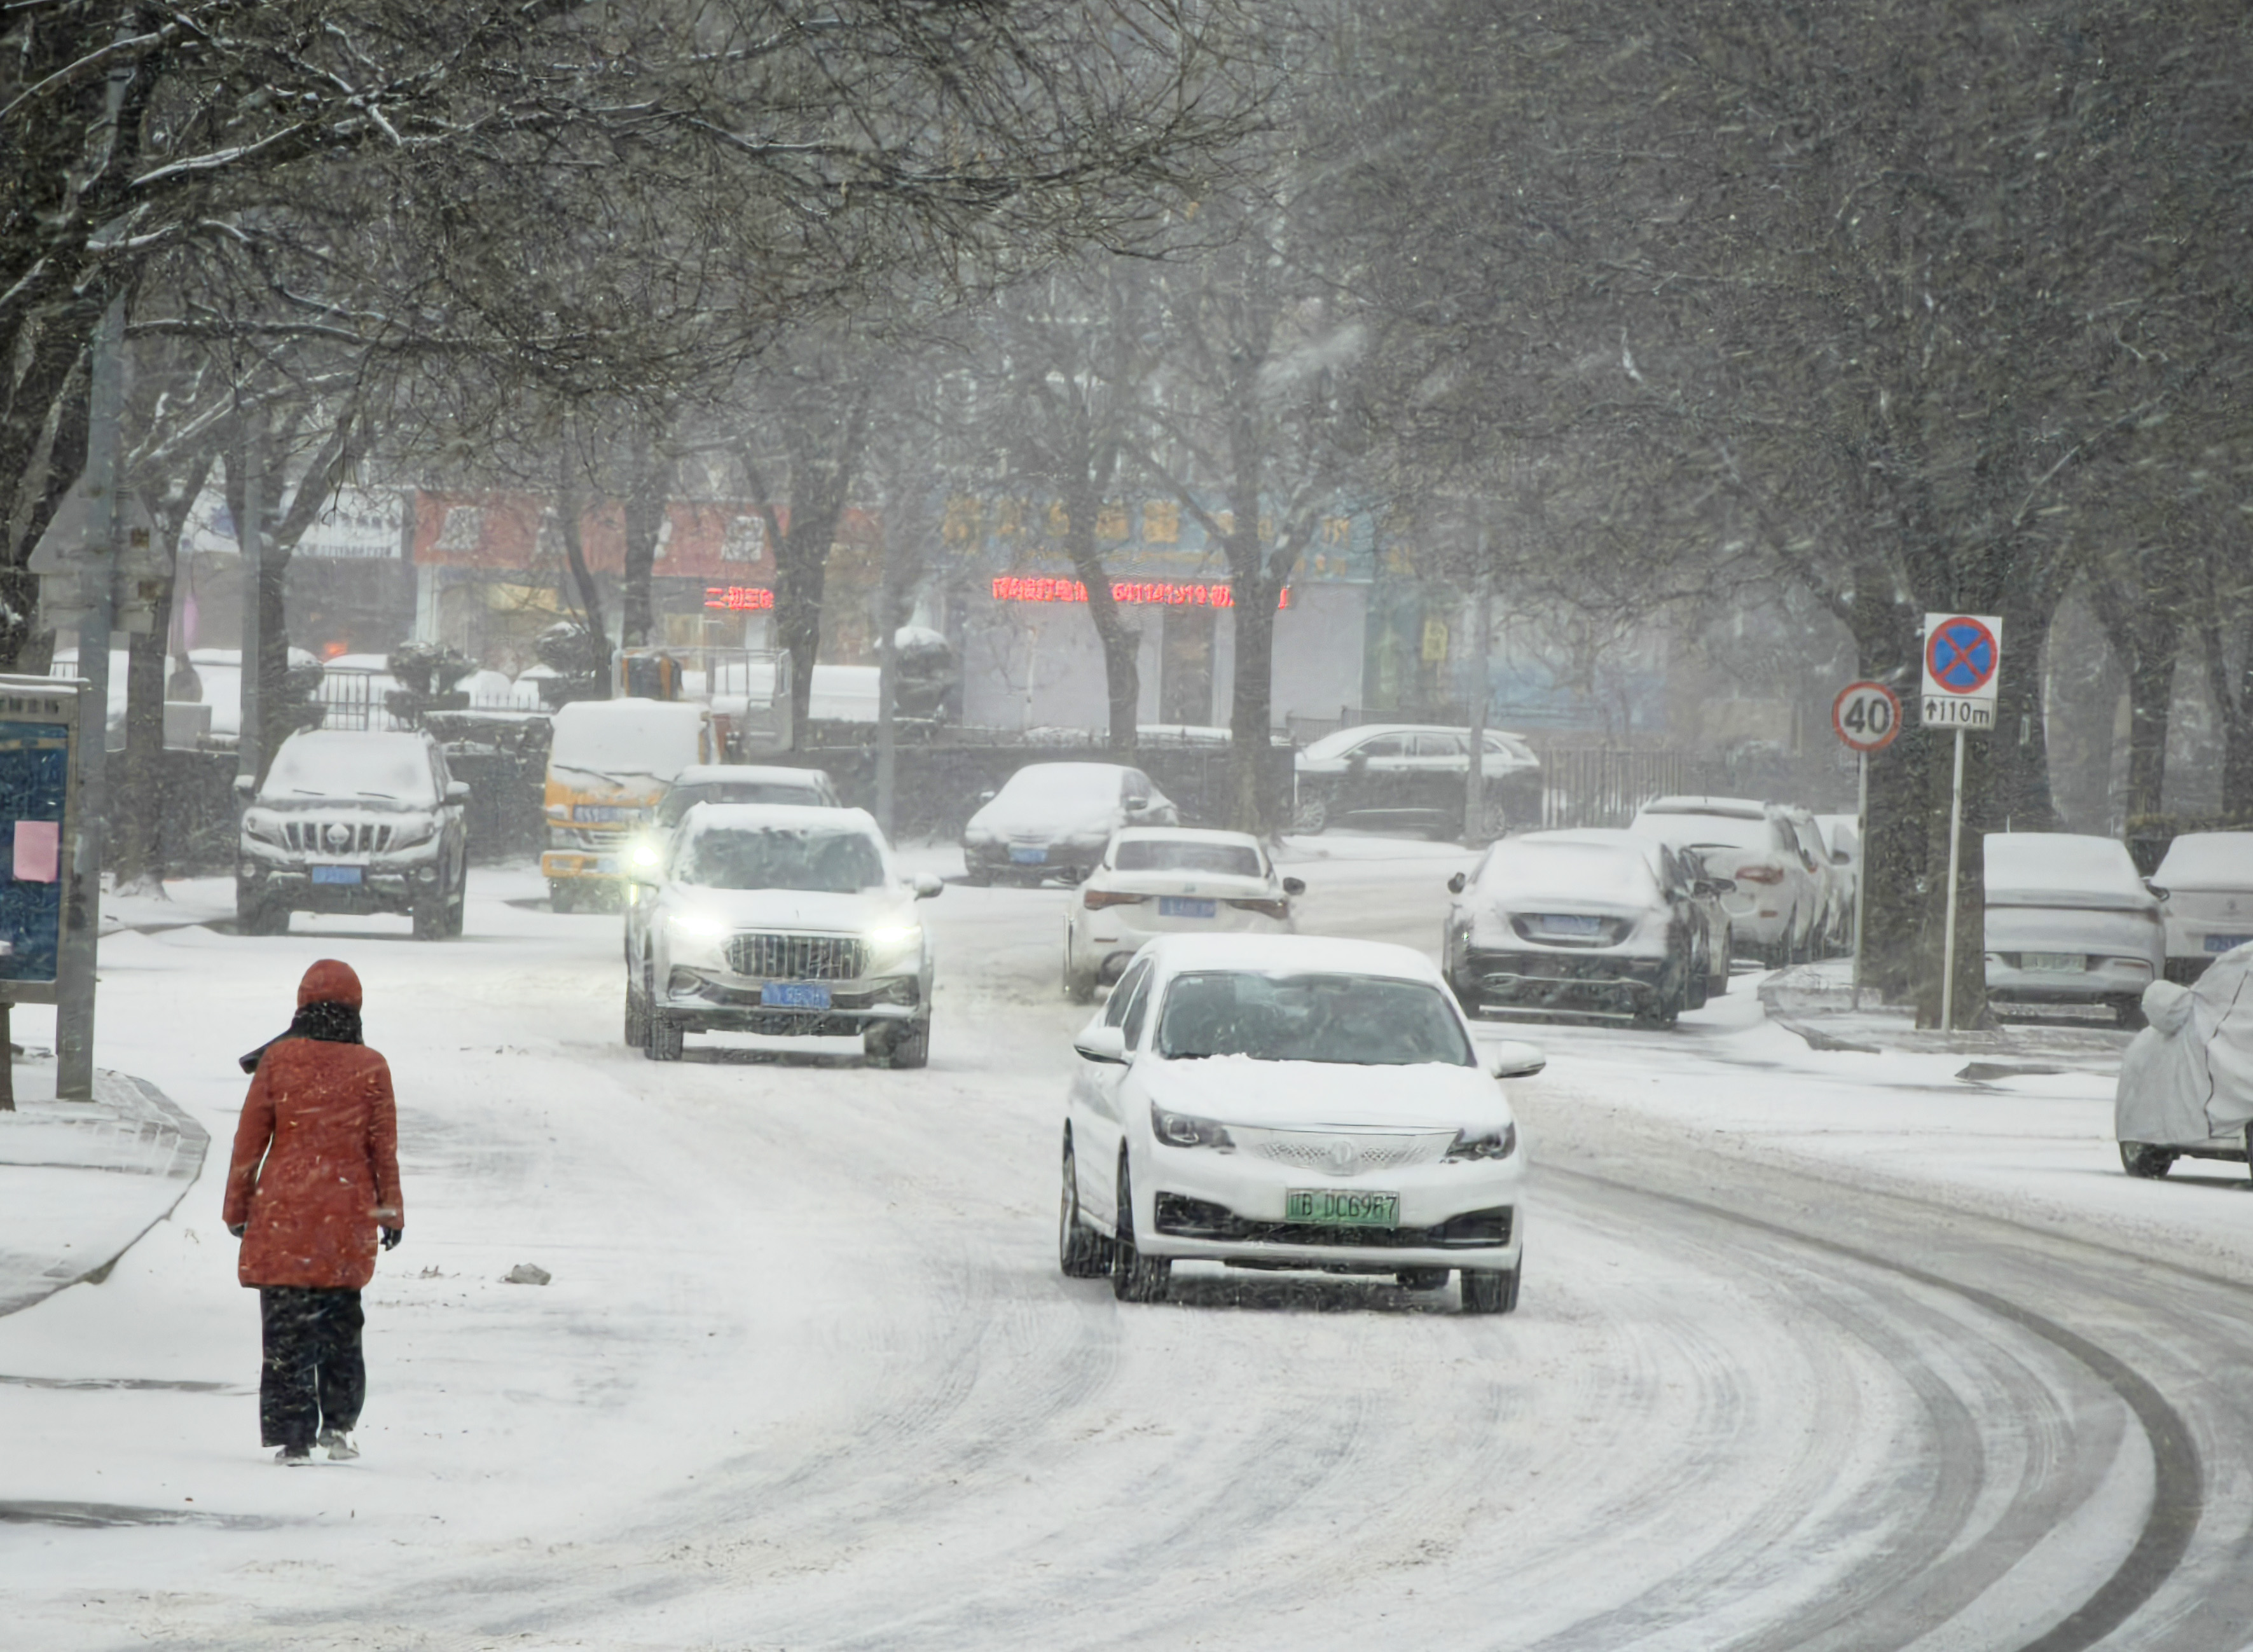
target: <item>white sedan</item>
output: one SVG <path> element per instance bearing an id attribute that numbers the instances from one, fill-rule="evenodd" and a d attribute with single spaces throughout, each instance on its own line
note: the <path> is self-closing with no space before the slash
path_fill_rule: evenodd
<path id="1" fill-rule="evenodd" d="M 1522 1251 L 1521 1188 L 1525 1157 L 1500 1078 L 1538 1072 L 1540 1051 L 1515 1042 L 1480 1058 L 1466 1020 L 1434 966 L 1419 951 L 1388 944 L 1305 938 L 1185 936 L 1161 937 L 1138 955 L 1107 1004 L 1075 1041 L 1083 1061 L 1070 1086 L 1063 1147 L 1058 1262 L 1068 1277 L 1110 1276 L 1120 1300 L 1162 1300 L 1175 1260 L 1215 1260 L 1239 1266 L 1392 1276 L 1409 1288 L 1438 1289 L 1459 1272 L 1464 1312 L 1504 1313 L 1517 1305 Z"/>
<path id="2" fill-rule="evenodd" d="M 1115 980 L 1144 942 L 1165 933 L 1294 933 L 1291 899 L 1305 891 L 1301 881 L 1280 876 L 1257 839 L 1241 833 L 1197 829 L 1137 827 L 1118 832 L 1066 908 L 1063 975 L 1064 993 L 1075 1001 L 1088 1001 L 1099 981 Z"/>

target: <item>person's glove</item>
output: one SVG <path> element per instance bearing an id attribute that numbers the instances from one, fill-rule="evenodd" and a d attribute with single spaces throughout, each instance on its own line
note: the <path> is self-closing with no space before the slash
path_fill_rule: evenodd
<path id="1" fill-rule="evenodd" d="M 227 1230 L 231 1236 L 239 1240 L 244 1237 L 247 1231 L 247 1223 L 227 1223 Z"/>
<path id="2" fill-rule="evenodd" d="M 382 1248 L 387 1251 L 397 1247 L 403 1237 L 403 1227 L 380 1227 L 380 1241 Z"/>

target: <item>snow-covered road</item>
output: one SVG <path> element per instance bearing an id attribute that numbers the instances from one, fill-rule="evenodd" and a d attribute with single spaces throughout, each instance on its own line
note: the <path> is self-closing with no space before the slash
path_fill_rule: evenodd
<path id="1" fill-rule="evenodd" d="M 932 1065 L 922 1073 L 863 1070 L 853 1045 L 778 1054 L 695 1040 L 678 1066 L 624 1050 L 616 918 L 550 915 L 529 873 L 478 872 L 464 941 L 419 945 L 381 920 L 254 940 L 187 926 L 103 942 L 102 1061 L 157 1082 L 225 1143 L 241 1092 L 233 1057 L 277 1030 L 307 961 L 344 955 L 366 980 L 368 1035 L 399 1075 L 409 1224 L 368 1293 L 371 1396 L 359 1463 L 278 1470 L 255 1446 L 256 1314 L 217 1220 L 220 1153 L 187 1202 L 111 1275 L 0 1322 L 0 1641 L 12 1648 L 1299 1648 L 1309 1641 L 1414 1648 L 2219 1648 L 2245 1644 L 2253 1613 L 2253 1207 L 2220 1175 L 2131 1183 L 2110 1159 L 2108 1085 L 2074 1076 L 1966 1085 L 1947 1057 L 1817 1056 L 1759 1019 L 1746 983 L 1673 1033 L 1544 1028 L 1551 1069 L 1517 1091 L 1537 1170 L 1521 1311 L 1487 1320 L 1387 1285 L 1182 1270 L 1172 1306 L 1133 1308 L 1053 1265 L 1058 1105 L 1081 1016 L 1057 993 L 1062 891 L 954 889 L 925 910 L 942 947 Z M 1432 944 L 1456 855 L 1339 840 L 1306 866 L 1305 927 Z M 552 1272 L 544 1288 L 500 1282 L 519 1261 Z"/>

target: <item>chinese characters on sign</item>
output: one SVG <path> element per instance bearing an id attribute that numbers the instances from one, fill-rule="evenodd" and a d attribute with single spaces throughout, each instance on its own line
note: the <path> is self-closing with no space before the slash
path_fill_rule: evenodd
<path id="1" fill-rule="evenodd" d="M 1116 581 L 1111 587 L 1113 601 L 1123 604 L 1146 604 L 1227 607 L 1234 606 L 1232 589 L 1227 583 L 1180 583 L 1168 582 Z M 996 601 L 1021 603 L 1085 603 L 1088 595 L 1085 583 L 1067 577 L 1040 575 L 1005 575 L 994 578 L 991 589 Z M 1289 607 L 1289 590 L 1281 591 L 1278 609 Z"/>
<path id="2" fill-rule="evenodd" d="M 766 611 L 774 609 L 774 594 L 771 589 L 752 587 L 706 588 L 704 608 L 731 611 Z"/>

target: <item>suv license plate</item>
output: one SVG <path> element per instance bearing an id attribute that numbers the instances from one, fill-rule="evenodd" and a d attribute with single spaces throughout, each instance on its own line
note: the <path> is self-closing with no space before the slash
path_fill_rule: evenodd
<path id="1" fill-rule="evenodd" d="M 831 990 L 827 985 L 799 983 L 769 983 L 761 987 L 761 1004 L 765 1007 L 826 1010 L 832 1007 Z"/>
<path id="2" fill-rule="evenodd" d="M 362 868 L 355 866 L 324 866 L 317 865 L 310 868 L 310 881 L 313 884 L 354 886 L 361 885 L 363 879 Z"/>
<path id="3" fill-rule="evenodd" d="M 2234 935 L 2210 935 L 2205 938 L 2205 950 L 2209 953 L 2219 954 L 2231 951 L 2253 940 L 2253 936 Z"/>
<path id="4" fill-rule="evenodd" d="M 1580 938 L 1593 938 L 1601 934 L 1601 920 L 1594 917 L 1571 915 L 1544 915 L 1535 918 L 1534 926 L 1541 934 Z"/>
<path id="5" fill-rule="evenodd" d="M 1217 900 L 1209 898 L 1161 896 L 1159 901 L 1160 917 L 1201 919 L 1210 919 L 1217 915 Z"/>
<path id="6" fill-rule="evenodd" d="M 1340 1227 L 1391 1228 L 1399 1226 L 1399 1194 L 1334 1188 L 1287 1189 L 1286 1205 L 1286 1222 Z"/>
<path id="7" fill-rule="evenodd" d="M 2042 971 L 2056 972 L 2084 972 L 2086 965 L 2084 955 L 2046 952 L 2026 952 L 2022 954 L 2022 967 L 2030 971 Z"/>

